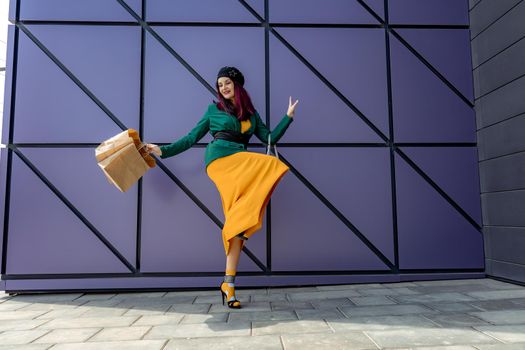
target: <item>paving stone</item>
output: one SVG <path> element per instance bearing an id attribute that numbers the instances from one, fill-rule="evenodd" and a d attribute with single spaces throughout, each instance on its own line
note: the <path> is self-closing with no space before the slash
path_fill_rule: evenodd
<path id="1" fill-rule="evenodd" d="M 209 290 L 205 290 L 185 291 L 179 291 L 169 292 L 163 297 L 166 298 L 174 297 L 189 296 L 194 297 L 208 295 L 215 295 L 219 293 L 218 290 L 220 289 L 216 288 L 218 289 Z"/>
<path id="2" fill-rule="evenodd" d="M 361 296 L 361 294 L 355 290 L 351 289 L 346 290 L 320 291 L 309 292 L 293 293 L 287 293 L 288 297 L 291 301 L 308 301 L 321 299 L 325 299 L 342 298 L 354 296 Z"/>
<path id="3" fill-rule="evenodd" d="M 151 306 L 160 305 L 186 304 L 192 304 L 196 297 L 192 296 L 181 296 L 179 297 L 167 297 L 159 298 L 148 297 L 123 299 L 118 305 L 124 307 L 138 307 L 147 308 Z"/>
<path id="4" fill-rule="evenodd" d="M 276 294 L 267 294 L 255 295 L 251 295 L 251 302 L 268 301 L 287 301 L 286 294 L 280 294 L 274 293 Z"/>
<path id="5" fill-rule="evenodd" d="M 449 279 L 439 280 L 417 281 L 412 282 L 419 286 L 437 286 L 442 285 L 446 286 L 453 285 L 478 284 L 487 284 L 491 282 L 486 282 L 490 279 L 484 278 L 472 278 L 468 279 Z"/>
<path id="6" fill-rule="evenodd" d="M 71 318 L 53 319 L 39 327 L 38 329 L 51 329 L 74 328 L 81 328 L 104 327 L 119 327 L 128 326 L 132 324 L 138 317 L 121 316 L 123 317 L 95 317 L 75 318 Z"/>
<path id="7" fill-rule="evenodd" d="M 395 315 L 422 314 L 434 313 L 438 313 L 438 312 L 427 307 L 420 305 L 385 305 L 381 306 L 364 306 L 344 307 L 340 307 L 340 309 L 347 317 L 368 316 Z"/>
<path id="8" fill-rule="evenodd" d="M 404 315 L 400 316 L 377 316 L 353 317 L 348 319 L 334 320 L 327 320 L 330 326 L 337 332 L 339 332 L 373 330 L 384 330 L 408 328 L 437 328 L 438 325 L 420 315 Z"/>
<path id="9" fill-rule="evenodd" d="M 119 293 L 115 295 L 112 299 L 135 299 L 139 298 L 141 299 L 148 298 L 152 298 L 156 299 L 161 298 L 167 294 L 167 292 L 131 292 L 129 293 Z"/>
<path id="10" fill-rule="evenodd" d="M 209 304 L 217 304 L 221 303 L 222 305 L 222 298 L 219 293 L 218 295 L 208 296 L 197 296 L 194 302 L 194 304 L 206 303 Z M 236 291 L 236 298 L 242 303 L 248 303 L 250 300 L 250 295 L 246 294 L 241 294 L 240 292 Z"/>
<path id="11" fill-rule="evenodd" d="M 103 300 L 107 300 L 112 298 L 116 296 L 118 294 L 114 293 L 86 293 L 74 300 L 79 301 L 86 301 Z"/>
<path id="12" fill-rule="evenodd" d="M 423 286 L 411 287 L 410 289 L 419 293 L 425 294 L 429 294 L 451 292 L 464 293 L 468 292 L 485 291 L 494 291 L 495 287 L 482 284 L 476 284 L 472 283 L 474 284 L 448 285 L 427 286 Z"/>
<path id="13" fill-rule="evenodd" d="M 390 299 L 385 296 L 371 296 L 369 297 L 350 297 L 349 299 L 356 305 L 388 305 L 395 304 L 397 303 Z"/>
<path id="14" fill-rule="evenodd" d="M 216 313 L 212 314 L 188 314 L 184 316 L 180 322 L 182 324 L 206 323 L 215 322 L 226 322 L 228 319 L 228 313 Z"/>
<path id="15" fill-rule="evenodd" d="M 175 324 L 179 324 L 182 319 L 186 314 L 178 314 L 172 313 L 174 314 L 158 315 L 149 315 L 140 317 L 137 321 L 132 324 L 135 326 L 149 325 L 153 326 L 160 325 Z"/>
<path id="16" fill-rule="evenodd" d="M 236 286 L 236 290 L 238 290 L 238 292 L 246 295 L 268 295 L 268 289 L 266 288 L 243 288 L 241 287 L 237 288 Z"/>
<path id="17" fill-rule="evenodd" d="M 466 303 L 468 302 L 465 302 L 461 303 L 424 303 L 424 305 L 430 308 L 441 311 L 442 312 L 460 312 L 475 311 L 479 311 L 479 309 L 473 306 L 472 302 Z"/>
<path id="18" fill-rule="evenodd" d="M 469 292 L 466 294 L 475 298 L 483 300 L 502 299 L 525 298 L 525 288 L 521 289 L 502 290 L 492 291 Z"/>
<path id="19" fill-rule="evenodd" d="M 290 310 L 309 309 L 314 309 L 313 305 L 309 302 L 292 302 L 278 301 L 276 302 L 270 302 L 271 307 L 272 311 L 281 311 Z"/>
<path id="20" fill-rule="evenodd" d="M 106 300 L 96 300 L 84 301 L 82 305 L 83 308 L 99 308 L 114 307 L 118 307 L 120 303 L 121 305 L 123 302 L 123 300 L 110 299 Z"/>
<path id="21" fill-rule="evenodd" d="M 34 304 L 19 303 L 26 306 L 22 309 L 18 309 L 25 311 L 41 311 L 58 310 L 62 310 L 75 309 L 81 306 L 87 302 L 83 301 L 65 301 L 67 302 L 49 303 L 32 303 Z"/>
<path id="22" fill-rule="evenodd" d="M 341 306 L 354 306 L 355 304 L 351 302 L 349 298 L 332 298 L 334 299 L 330 299 L 314 300 L 309 303 L 315 308 L 318 309 L 324 309 L 329 308 L 327 309 L 335 308 Z"/>
<path id="23" fill-rule="evenodd" d="M 503 342 L 509 342 L 513 343 L 520 342 L 525 342 L 525 325 L 501 325 L 493 326 L 495 325 L 487 326 L 474 326 L 475 329 L 492 336 Z"/>
<path id="24" fill-rule="evenodd" d="M 524 287 L 520 285 L 516 284 L 499 281 L 491 278 L 484 278 L 486 279 L 478 280 L 478 282 L 483 284 L 487 286 L 490 286 L 496 289 L 523 289 Z"/>
<path id="25" fill-rule="evenodd" d="M 49 321 L 50 320 L 44 320 L 37 319 L 33 320 L 12 320 L 0 322 L 0 332 L 11 330 L 28 330 L 33 329 Z"/>
<path id="26" fill-rule="evenodd" d="M 374 343 L 366 335 L 361 332 L 345 332 L 347 333 L 317 334 L 302 334 L 298 335 L 290 334 L 286 334 L 282 336 L 283 343 L 286 350 L 292 350 L 296 349 L 301 350 L 336 349 L 377 349 Z"/>
<path id="27" fill-rule="evenodd" d="M 525 309 L 525 304 L 522 304 L 514 299 L 498 299 L 494 300 L 487 300 L 468 302 L 473 306 L 477 307 L 483 311 L 499 311 L 506 310 Z"/>
<path id="28" fill-rule="evenodd" d="M 31 305 L 29 305 L 22 303 L 0 303 L 0 312 L 9 311 L 13 311 L 18 310 L 23 308 L 25 312 L 26 311 L 28 310 L 26 308 Z"/>
<path id="29" fill-rule="evenodd" d="M 198 324 L 161 325 L 159 326 L 155 326 L 145 335 L 144 339 L 157 339 L 180 338 L 216 337 L 227 336 L 233 337 L 242 336 L 249 336 L 251 332 L 251 327 L 250 322 L 237 322 L 233 323 L 220 323 Z"/>
<path id="30" fill-rule="evenodd" d="M 288 321 L 282 320 L 284 321 L 256 321 L 252 322 L 252 334 L 256 336 L 261 335 L 267 335 L 271 334 L 275 335 L 282 334 L 295 334 L 318 333 L 332 333 L 332 331 L 328 325 L 324 320 L 308 320 Z"/>
<path id="31" fill-rule="evenodd" d="M 102 349 L 107 350 L 120 350 L 124 349 L 129 350 L 158 350 L 162 349 L 166 342 L 166 340 L 137 340 L 133 341 L 125 341 L 103 342 L 72 343 L 66 344 L 58 344 L 52 347 L 52 350 L 98 350 Z"/>
<path id="32" fill-rule="evenodd" d="M 314 286 L 310 286 L 306 287 L 281 287 L 269 288 L 267 289 L 268 293 L 269 294 L 273 294 L 278 293 L 276 294 L 289 293 L 296 293 L 309 292 L 313 292 L 318 291 L 318 288 Z"/>
<path id="33" fill-rule="evenodd" d="M 412 347 L 409 349 L 420 350 L 476 350 L 476 347 L 469 345 L 456 345 L 454 346 L 441 346 L 421 347 Z M 386 348 L 384 349 L 388 349 L 390 348 Z"/>
<path id="34" fill-rule="evenodd" d="M 226 305 L 218 304 L 212 304 L 210 308 L 209 313 L 218 313 L 229 312 L 233 313 L 240 312 L 265 311 L 271 311 L 270 304 L 269 302 L 241 302 L 241 309 L 236 309 L 230 308 Z"/>
<path id="35" fill-rule="evenodd" d="M 292 311 L 269 311 L 265 312 L 261 311 L 259 312 L 232 313 L 229 314 L 228 322 L 251 321 L 261 321 L 284 320 L 297 320 L 297 315 Z"/>
<path id="36" fill-rule="evenodd" d="M 13 311 L 8 311 L 0 312 L 0 321 L 2 322 L 12 320 L 17 320 L 26 319 L 28 320 L 33 319 L 37 317 L 46 313 L 48 311 L 30 311 L 17 310 Z"/>
<path id="37" fill-rule="evenodd" d="M 200 313 L 208 313 L 209 310 L 211 306 L 211 304 L 172 304 L 166 313 L 168 314 L 173 313 L 193 313 L 191 314 Z"/>
<path id="38" fill-rule="evenodd" d="M 51 303 L 65 301 L 72 301 L 76 299 L 82 295 L 82 293 L 60 293 L 54 294 L 44 293 L 42 294 L 23 294 L 14 296 L 13 299 L 15 299 L 19 302 L 32 303 Z"/>
<path id="39" fill-rule="evenodd" d="M 384 296 L 407 295 L 418 295 L 419 293 L 408 288 L 404 287 L 399 287 L 401 288 L 376 288 L 372 289 L 366 288 L 359 289 L 360 296 Z"/>
<path id="40" fill-rule="evenodd" d="M 447 313 L 443 314 L 424 315 L 425 317 L 438 324 L 441 326 L 448 328 L 453 327 L 469 327 L 479 325 L 489 325 L 491 324 L 471 315 L 463 313 Z"/>
<path id="41" fill-rule="evenodd" d="M 82 309 L 74 308 L 72 309 L 61 309 L 48 311 L 37 317 L 37 319 L 46 319 L 67 318 L 71 318 L 78 317 L 90 310 L 86 309 Z"/>
<path id="42" fill-rule="evenodd" d="M 139 340 L 153 327 L 149 326 L 132 326 L 130 327 L 117 327 L 105 328 L 93 336 L 89 341 L 120 341 Z"/>
<path id="43" fill-rule="evenodd" d="M 517 343 L 513 344 L 483 344 L 477 345 L 474 347 L 480 350 L 525 350 L 525 343 Z"/>
<path id="44" fill-rule="evenodd" d="M 0 333 L 0 344 L 5 345 L 27 344 L 44 335 L 50 331 L 42 329 L 33 329 L 35 330 L 7 331 Z"/>
<path id="45" fill-rule="evenodd" d="M 417 295 L 405 296 L 392 296 L 391 298 L 400 303 L 426 303 L 449 302 L 459 302 L 474 301 L 478 299 L 459 293 L 454 293 L 448 292 L 446 293 L 438 293 Z"/>
<path id="46" fill-rule="evenodd" d="M 4 346 L 0 345 L 0 350 L 46 350 L 53 345 L 47 344 L 36 344 L 32 343 L 34 344 L 18 345 L 6 345 Z"/>
<path id="47" fill-rule="evenodd" d="M 413 282 L 394 282 L 392 283 L 382 283 L 381 282 L 380 287 L 385 288 L 400 288 L 411 287 L 415 287 L 419 286 L 415 283 Z"/>
<path id="48" fill-rule="evenodd" d="M 516 324 L 525 324 L 525 310 L 507 310 L 505 311 L 496 311 L 474 312 L 470 312 L 469 314 L 482 319 L 486 321 L 497 325 Z"/>
<path id="49" fill-rule="evenodd" d="M 42 337 L 37 339 L 34 343 L 43 343 L 47 344 L 62 343 L 70 343 L 83 342 L 85 341 L 96 333 L 102 329 L 100 328 L 79 328 L 77 329 L 56 329 L 51 331 Z"/>
<path id="50" fill-rule="evenodd" d="M 86 317 L 88 318 L 95 317 L 116 317 L 124 315 L 129 309 L 127 308 L 122 308 L 115 307 L 111 308 L 91 308 L 80 315 L 78 316 L 82 318 Z M 131 316 L 133 315 L 129 315 L 127 316 Z"/>
<path id="51" fill-rule="evenodd" d="M 478 343 L 498 343 L 495 339 L 484 334 L 471 329 L 430 329 L 420 328 L 418 329 L 405 329 L 377 331 L 365 331 L 374 341 L 379 347 L 412 347 L 425 346 L 466 345 Z"/>
<path id="52" fill-rule="evenodd" d="M 150 315 L 161 315 L 168 311 L 171 307 L 171 305 L 153 305 L 155 306 L 150 306 L 146 309 L 137 307 L 127 310 L 125 310 L 124 316 L 129 316 Z"/>
<path id="53" fill-rule="evenodd" d="M 373 283 L 365 284 L 359 283 L 361 284 L 353 284 L 331 285 L 322 285 L 315 287 L 319 290 L 343 290 L 352 289 L 357 290 L 363 288 L 369 289 L 374 288 L 383 288 L 381 284 L 377 283 Z"/>
<path id="54" fill-rule="evenodd" d="M 330 319 L 334 319 L 347 318 L 336 308 L 331 309 L 311 309 L 295 310 L 297 315 L 300 320 L 313 320 Z"/>
<path id="55" fill-rule="evenodd" d="M 217 338 L 212 341 L 206 338 L 194 339 L 171 339 L 163 350 L 221 350 L 225 349 L 246 350 L 279 350 L 283 349 L 281 343 L 280 336 L 266 335 L 264 336 L 240 337 L 223 337 Z"/>

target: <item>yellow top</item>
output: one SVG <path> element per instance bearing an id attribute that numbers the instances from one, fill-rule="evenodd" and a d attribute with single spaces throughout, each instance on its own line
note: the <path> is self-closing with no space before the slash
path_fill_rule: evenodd
<path id="1" fill-rule="evenodd" d="M 251 126 L 251 124 L 250 119 L 248 119 L 244 121 L 241 121 L 241 133 L 243 133 L 247 131 L 248 131 Z"/>

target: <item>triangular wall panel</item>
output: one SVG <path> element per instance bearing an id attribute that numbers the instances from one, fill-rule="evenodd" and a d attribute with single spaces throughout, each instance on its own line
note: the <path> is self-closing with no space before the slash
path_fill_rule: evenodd
<path id="1" fill-rule="evenodd" d="M 271 127 L 277 125 L 286 112 L 290 95 L 294 101 L 298 99 L 297 112 L 297 121 L 287 131 L 281 142 L 382 142 L 377 133 L 369 126 L 346 104 L 330 89 L 281 42 L 275 36 L 270 35 L 270 69 L 271 93 Z"/>
<path id="2" fill-rule="evenodd" d="M 17 71 L 17 94 L 15 110 L 14 141 L 18 143 L 71 142 L 100 142 L 122 131 L 107 115 L 102 109 L 98 106 L 56 65 L 22 32 L 19 33 L 18 64 L 24 68 Z"/>
<path id="3" fill-rule="evenodd" d="M 185 1 L 161 0 L 147 1 L 147 20 L 155 22 L 238 22 L 249 23 L 260 22 L 237 0 L 223 0 L 219 1 L 213 0 Z"/>
<path id="4" fill-rule="evenodd" d="M 107 180 L 101 169 L 96 162 L 94 148 L 28 148 L 22 150 L 26 156 L 54 185 L 98 230 L 128 261 L 135 265 L 136 251 L 137 221 L 137 184 L 133 185 L 127 192 L 123 193 Z"/>
<path id="5" fill-rule="evenodd" d="M 470 47 L 470 35 L 468 29 L 395 29 L 403 38 L 466 97 L 473 102 L 473 84 L 472 69 Z"/>
<path id="6" fill-rule="evenodd" d="M 479 181 L 477 152 L 475 148 L 457 147 L 448 147 L 444 148 L 430 147 L 403 147 L 402 151 L 413 161 L 457 203 L 477 222 L 481 225 L 480 185 Z"/>
<path id="7" fill-rule="evenodd" d="M 409 269 L 483 268 L 483 243 L 482 234 L 474 227 L 436 191 L 403 160 L 397 154 L 395 158 L 396 166 L 398 233 L 400 268 Z"/>
<path id="8" fill-rule="evenodd" d="M 40 41 L 118 118 L 129 128 L 138 129 L 139 124 L 140 70 L 140 41 L 141 35 L 139 27 L 113 26 L 70 26 L 66 27 L 46 25 L 32 25 L 28 27 L 35 37 Z"/>
<path id="9" fill-rule="evenodd" d="M 13 160 L 12 184 L 11 191 L 7 269 L 7 274 L 80 273 L 125 273 L 130 271 L 60 199 L 25 165 L 19 157 L 14 155 Z"/>
<path id="10" fill-rule="evenodd" d="M 475 114 L 473 109 L 459 97 L 427 67 L 394 37 L 391 35 L 392 90 L 395 139 L 399 142 L 475 142 L 476 135 Z"/>
<path id="11" fill-rule="evenodd" d="M 275 190 L 272 198 L 272 266 L 274 271 L 327 270 L 388 270 L 387 266 L 363 243 L 353 234 L 351 230 L 330 211 L 296 176 L 289 172 L 282 178 L 281 182 Z"/>
<path id="12" fill-rule="evenodd" d="M 362 234 L 394 263 L 394 255 L 392 221 L 392 205 L 390 181 L 390 161 L 388 148 L 323 148 L 310 147 L 306 148 L 287 148 L 281 152 L 294 167 L 353 224 L 357 227 Z M 319 169 L 326 169 L 326 171 L 319 171 Z"/>
<path id="13" fill-rule="evenodd" d="M 332 28 L 280 28 L 276 31 L 328 80 L 376 126 L 385 134 L 388 135 L 388 124 L 385 51 L 384 40 L 384 31 L 380 29 Z"/>

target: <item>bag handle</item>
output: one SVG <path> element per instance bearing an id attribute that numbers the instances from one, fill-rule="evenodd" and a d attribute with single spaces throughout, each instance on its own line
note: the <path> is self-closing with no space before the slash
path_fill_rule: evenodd
<path id="1" fill-rule="evenodd" d="M 271 154 L 271 133 L 269 133 L 268 136 L 267 150 L 266 154 L 269 155 Z M 274 146 L 274 150 L 276 158 L 280 159 L 279 158 L 279 157 L 277 149 L 277 145 L 275 143 Z"/>

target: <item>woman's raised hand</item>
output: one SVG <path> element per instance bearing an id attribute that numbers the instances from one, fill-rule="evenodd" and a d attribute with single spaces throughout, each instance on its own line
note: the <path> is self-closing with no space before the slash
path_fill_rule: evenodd
<path id="1" fill-rule="evenodd" d="M 162 152 L 158 146 L 154 144 L 147 144 L 146 147 L 147 152 L 149 153 L 153 153 L 158 156 L 161 156 Z"/>
<path id="2" fill-rule="evenodd" d="M 292 98 L 290 95 L 289 101 L 289 105 L 288 109 L 287 114 L 289 117 L 293 117 L 294 116 L 295 108 L 297 104 L 300 101 L 296 100 L 292 105 Z"/>

